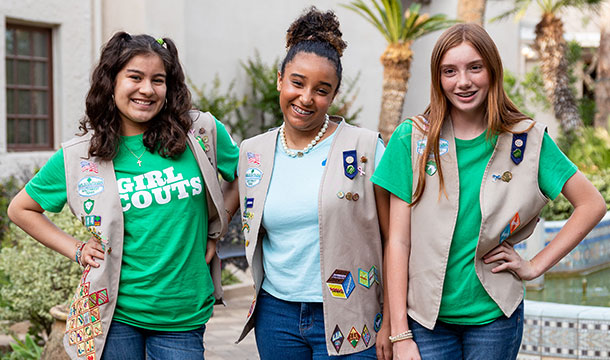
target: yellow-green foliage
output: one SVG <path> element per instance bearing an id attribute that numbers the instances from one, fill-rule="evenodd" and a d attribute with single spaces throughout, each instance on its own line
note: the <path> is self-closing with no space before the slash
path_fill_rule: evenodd
<path id="1" fill-rule="evenodd" d="M 5 235 L 4 246 L 0 252 L 0 277 L 4 277 L 0 292 L 0 319 L 15 322 L 29 320 L 32 324 L 31 333 L 38 334 L 42 331 L 49 333 L 53 320 L 49 312 L 51 307 L 69 301 L 78 283 L 81 272 L 80 267 L 73 261 L 47 248 L 30 237 L 15 225 L 11 224 L 8 231 Z M 72 215 L 66 207 L 60 214 L 47 214 L 56 225 L 67 233 L 81 240 L 88 239 L 85 227 Z"/>

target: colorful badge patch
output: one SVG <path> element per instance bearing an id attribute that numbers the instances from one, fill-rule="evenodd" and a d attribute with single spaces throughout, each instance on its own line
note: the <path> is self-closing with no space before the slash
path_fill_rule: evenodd
<path id="1" fill-rule="evenodd" d="M 256 302 L 256 296 L 254 297 L 248 312 L 247 317 L 247 319 L 248 317 L 249 319 L 252 314 L 254 310 Z"/>
<path id="2" fill-rule="evenodd" d="M 347 339 L 350 344 L 355 348 L 357 345 L 359 341 L 361 336 L 359 332 L 353 327 L 352 327 L 348 335 Z"/>
<path id="3" fill-rule="evenodd" d="M 437 165 L 435 161 L 431 160 L 426 163 L 425 171 L 429 176 L 433 176 L 437 171 Z"/>
<path id="4" fill-rule="evenodd" d="M 357 164 L 356 160 L 357 158 L 357 154 L 356 150 L 349 150 L 343 152 L 343 158 L 344 172 L 345 176 L 349 178 L 350 179 L 354 179 L 357 173 L 357 167 L 356 169 Z"/>
<path id="5" fill-rule="evenodd" d="M 333 297 L 347 299 L 355 288 L 354 280 L 350 272 L 345 270 L 340 270 L 336 269 L 327 281 L 327 285 Z"/>
<path id="6" fill-rule="evenodd" d="M 248 165 L 249 164 L 253 166 L 259 166 L 261 165 L 260 160 L 260 154 L 253 153 L 251 152 L 247 152 Z"/>
<path id="7" fill-rule="evenodd" d="M 449 144 L 447 140 L 441 138 L 440 140 L 439 138 L 439 155 L 443 155 L 447 153 L 449 150 Z"/>
<path id="8" fill-rule="evenodd" d="M 380 330 L 382 324 L 382 320 L 383 316 L 381 313 L 377 313 L 374 320 L 374 331 L 377 332 Z"/>
<path id="9" fill-rule="evenodd" d="M 83 178 L 79 181 L 77 186 L 79 195 L 83 197 L 88 197 L 96 195 L 100 193 L 104 190 L 104 182 L 103 178 L 92 176 L 87 177 Z"/>
<path id="10" fill-rule="evenodd" d="M 108 252 L 109 254 L 112 250 L 109 241 L 103 237 L 101 232 L 94 227 L 90 226 L 91 227 L 87 227 L 87 228 L 89 232 L 96 241 L 102 246 L 102 250 Z"/>
<path id="11" fill-rule="evenodd" d="M 527 138 L 527 133 L 523 133 L 519 134 L 513 134 L 513 138 L 511 148 L 511 158 L 513 162 L 517 165 L 523 160 L 524 155 L 526 146 Z"/>
<path id="12" fill-rule="evenodd" d="M 365 323 L 361 336 L 363 341 L 366 347 L 368 347 L 371 337 L 371 335 Z"/>
<path id="13" fill-rule="evenodd" d="M 89 161 L 84 160 L 80 162 L 81 170 L 83 172 L 92 172 L 97 174 L 98 173 L 98 169 L 97 164 L 94 163 Z"/>
<path id="14" fill-rule="evenodd" d="M 421 140 L 420 140 L 417 142 L 416 151 L 419 155 L 422 155 L 424 152 L 426 146 L 427 140 L 425 139 Z"/>
<path id="15" fill-rule="evenodd" d="M 253 187 L 259 184 L 262 178 L 263 174 L 263 173 L 260 169 L 256 168 L 248 168 L 245 173 L 245 183 L 247 187 Z"/>
<path id="16" fill-rule="evenodd" d="M 247 198 L 246 196 L 245 201 L 245 207 L 248 208 L 252 208 L 254 205 L 254 198 Z"/>
<path id="17" fill-rule="evenodd" d="M 93 226 L 101 226 L 101 216 L 95 215 L 87 215 L 89 216 L 85 216 L 85 225 L 86 227 Z"/>
<path id="18" fill-rule="evenodd" d="M 94 200 L 90 199 L 87 199 L 83 204 L 83 208 L 86 213 L 86 214 L 90 214 L 92 211 L 94 207 Z"/>
<path id="19" fill-rule="evenodd" d="M 519 227 L 520 223 L 520 218 L 518 212 L 517 212 L 511 220 L 509 224 L 505 227 L 500 236 L 499 244 L 500 242 L 500 244 L 505 240 Z"/>
<path id="20" fill-rule="evenodd" d="M 245 233 L 246 232 L 248 232 L 249 234 L 250 228 L 249 224 L 245 223 L 242 226 L 242 227 L 241 231 Z"/>
<path id="21" fill-rule="evenodd" d="M 337 352 L 338 354 L 340 351 L 340 349 L 344 340 L 344 337 L 341 331 L 338 326 L 337 324 L 336 326 L 333 333 L 331 337 L 331 341 Z"/>
<path id="22" fill-rule="evenodd" d="M 358 269 L 359 277 L 358 275 L 358 280 L 359 284 L 367 288 L 371 287 L 373 283 L 378 282 L 378 279 L 377 270 L 376 266 L 372 266 L 370 270 L 368 271 L 365 270 L 361 268 Z"/>

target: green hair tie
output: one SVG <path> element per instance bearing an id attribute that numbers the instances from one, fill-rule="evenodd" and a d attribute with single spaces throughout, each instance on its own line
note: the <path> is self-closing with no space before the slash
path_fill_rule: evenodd
<path id="1" fill-rule="evenodd" d="M 156 41 L 162 46 L 165 44 L 164 40 L 162 38 L 158 38 Z"/>

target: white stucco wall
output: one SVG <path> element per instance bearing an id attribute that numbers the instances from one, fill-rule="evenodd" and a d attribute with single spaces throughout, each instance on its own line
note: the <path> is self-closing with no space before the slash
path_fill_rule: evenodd
<path id="1" fill-rule="evenodd" d="M 6 153 L 6 97 L 5 36 L 6 22 L 30 25 L 38 25 L 52 28 L 53 64 L 53 75 L 54 147 L 58 148 L 59 144 L 73 136 L 77 129 L 78 120 L 82 117 L 84 109 L 84 98 L 89 85 L 89 76 L 92 62 L 91 55 L 92 32 L 91 1 L 77 0 L 1 0 L 0 5 L 0 61 L 0 95 L 0 169 L 0 177 L 13 173 L 23 173 L 43 164 L 52 153 L 51 151 L 46 152 Z"/>

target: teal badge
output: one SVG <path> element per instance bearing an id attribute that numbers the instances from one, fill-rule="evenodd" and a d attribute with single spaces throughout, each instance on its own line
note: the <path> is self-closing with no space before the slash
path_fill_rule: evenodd
<path id="1" fill-rule="evenodd" d="M 95 201 L 91 199 L 87 199 L 83 204 L 84 212 L 85 210 L 86 214 L 90 214 L 92 211 L 93 210 Z"/>
<path id="2" fill-rule="evenodd" d="M 431 160 L 426 163 L 425 171 L 429 176 L 433 176 L 437 171 L 437 166 L 435 161 Z"/>

